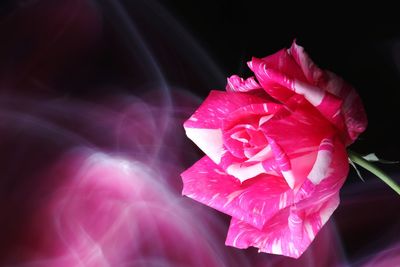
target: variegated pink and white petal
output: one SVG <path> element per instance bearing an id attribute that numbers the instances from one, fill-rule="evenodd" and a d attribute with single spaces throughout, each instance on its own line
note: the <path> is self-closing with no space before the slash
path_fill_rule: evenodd
<path id="1" fill-rule="evenodd" d="M 347 128 L 349 137 L 353 142 L 365 129 L 367 124 L 367 120 L 365 111 L 360 98 L 352 86 L 345 82 L 342 78 L 331 72 L 322 70 L 315 64 L 304 50 L 305 49 L 294 42 L 289 50 L 294 59 L 301 68 L 307 78 L 308 82 L 323 89 L 328 92 L 342 99 L 343 103 L 341 108 Z"/>
<path id="2" fill-rule="evenodd" d="M 234 177 L 227 174 L 211 160 L 207 157 L 203 157 L 181 175 L 184 185 L 183 194 L 193 199 L 247 223 L 258 229 L 262 229 L 267 221 L 272 217 L 281 212 L 281 210 L 293 203 L 293 192 L 282 177 L 274 176 L 265 174 L 249 180 L 243 183 Z"/>
<path id="3" fill-rule="evenodd" d="M 321 142 L 319 146 L 317 156 L 312 168 L 307 177 L 313 184 L 317 185 L 321 183 L 321 181 L 328 177 L 328 173 L 331 167 L 331 164 L 333 160 L 334 152 L 334 146 L 332 138 L 324 138 Z M 342 146 L 342 144 L 337 144 L 338 146 Z"/>
<path id="4" fill-rule="evenodd" d="M 348 134 L 350 138 L 347 144 L 351 144 L 362 132 L 364 132 L 367 126 L 367 118 L 365 110 L 361 99 L 355 90 L 347 83 L 341 78 L 335 74 L 331 72 L 327 71 L 326 74 L 327 77 L 325 86 L 323 86 L 327 91 L 332 92 L 339 91 L 339 97 L 341 97 L 343 101 L 342 108 L 341 108 Z"/>
<path id="5" fill-rule="evenodd" d="M 304 210 L 299 210 L 295 207 L 288 207 L 269 220 L 262 230 L 258 229 L 247 223 L 236 218 L 232 218 L 226 241 L 226 245 L 244 249 L 252 246 L 258 248 L 260 252 L 264 252 L 274 254 L 283 255 L 295 258 L 299 258 L 308 247 L 316 235 L 339 204 L 339 197 L 337 193 L 329 198 L 324 199 L 324 202 L 315 205 L 312 213 L 304 213 Z"/>
<path id="6" fill-rule="evenodd" d="M 294 177 L 292 169 L 291 162 L 288 155 L 287 154 L 274 139 L 268 137 L 268 142 L 274 155 L 274 158 L 277 165 L 277 167 L 282 175 L 285 179 L 289 187 L 292 189 L 294 188 L 297 182 L 297 181 L 296 177 Z"/>
<path id="7" fill-rule="evenodd" d="M 260 126 L 273 117 L 275 113 L 281 109 L 282 105 L 274 103 L 264 103 L 262 104 L 253 104 L 242 107 L 228 115 L 223 122 L 223 134 L 224 146 L 227 152 L 223 154 L 220 165 L 227 173 L 236 177 L 242 182 L 263 173 L 277 175 L 277 169 L 270 165 L 266 170 L 263 162 L 273 156 L 268 147 L 268 141 L 265 136 L 264 132 L 260 130 Z"/>
<path id="8" fill-rule="evenodd" d="M 282 49 L 274 54 L 263 58 L 262 59 L 254 58 L 248 64 L 249 68 L 256 74 L 257 80 L 261 78 L 257 73 L 261 71 L 260 66 L 263 68 L 277 71 L 283 73 L 290 73 L 292 79 L 297 79 L 304 82 L 307 81 L 301 69 L 298 65 L 293 59 L 286 49 Z M 264 89 L 269 94 L 274 98 L 280 101 L 284 102 L 293 95 L 293 92 L 284 86 L 281 86 L 272 81 L 265 79 L 261 84 Z"/>
<path id="9" fill-rule="evenodd" d="M 307 210 L 312 210 L 314 205 L 325 198 L 335 194 L 340 190 L 348 174 L 349 168 L 347 153 L 344 145 L 339 138 L 328 138 L 323 139 L 319 147 L 317 157 L 311 170 L 308 174 L 307 178 L 300 189 L 296 192 L 295 201 L 297 207 Z"/>
<path id="10" fill-rule="evenodd" d="M 253 58 L 252 62 L 252 66 L 257 78 L 267 93 L 285 103 L 295 94 L 298 94 L 303 96 L 327 119 L 332 123 L 336 125 L 340 128 L 343 128 L 340 115 L 342 100 L 321 88 L 291 77 L 281 72 L 268 68 L 266 63 L 262 59 Z"/>
<path id="11" fill-rule="evenodd" d="M 304 50 L 305 49 L 301 46 L 297 45 L 295 41 L 294 40 L 291 47 L 287 50 L 291 55 L 292 57 L 301 69 L 307 79 L 308 82 L 312 84 L 317 86 L 324 78 L 324 72 L 315 64 Z"/>
<path id="12" fill-rule="evenodd" d="M 327 121 L 301 96 L 296 96 L 287 102 L 288 109 L 282 109 L 276 113 L 274 117 L 264 123 L 261 127 L 268 137 L 269 143 L 273 149 L 277 162 L 282 160 L 281 165 L 287 166 L 281 169 L 283 175 L 286 179 L 292 188 L 298 188 L 304 182 L 312 168 L 317 157 L 318 149 L 322 140 L 328 136 L 333 136 L 335 133 L 335 128 Z M 284 163 L 285 160 L 291 163 Z"/>
<path id="13" fill-rule="evenodd" d="M 262 87 L 270 96 L 279 101 L 285 103 L 289 99 L 295 94 L 291 89 L 285 86 L 278 83 L 270 78 L 267 70 L 273 70 L 268 68 L 267 64 L 261 59 L 255 58 L 253 57 L 251 61 L 248 64 L 249 68 L 253 71 L 259 83 Z"/>
<path id="14" fill-rule="evenodd" d="M 226 91 L 231 92 L 249 92 L 249 91 L 262 89 L 262 88 L 255 79 L 254 77 L 250 77 L 245 80 L 237 75 L 232 75 L 231 77 L 227 78 L 227 80 Z"/>
<path id="15" fill-rule="evenodd" d="M 232 218 L 231 225 L 228 234 L 226 244 L 232 246 L 240 248 L 246 248 L 250 246 L 257 247 L 262 252 L 284 255 L 297 258 L 305 251 L 323 225 L 325 224 L 339 204 L 339 189 L 343 184 L 348 172 L 348 165 L 346 151 L 344 145 L 336 138 L 324 138 L 320 144 L 318 151 L 318 155 L 314 165 L 308 177 L 296 194 L 294 204 L 283 209 L 274 217 L 270 219 L 262 230 L 257 229 L 243 221 Z"/>
<path id="16" fill-rule="evenodd" d="M 278 72 L 289 74 L 292 79 L 296 79 L 301 81 L 306 82 L 307 80 L 302 70 L 297 63 L 293 58 L 287 49 L 281 49 L 280 51 L 276 52 L 276 53 L 260 59 L 265 63 L 267 68 L 270 69 L 274 70 Z"/>
<path id="17" fill-rule="evenodd" d="M 281 104 L 274 103 L 264 100 L 264 102 L 255 104 L 245 105 L 232 112 L 225 117 L 223 124 L 223 129 L 226 131 L 239 124 L 255 125 L 255 127 L 260 126 L 260 117 L 268 115 L 273 115 L 277 112 L 282 108 Z M 272 116 L 268 116 L 269 120 Z M 265 121 L 267 118 L 265 120 L 261 120 L 261 122 Z"/>
<path id="18" fill-rule="evenodd" d="M 222 128 L 224 119 L 231 113 L 244 106 L 255 104 L 259 104 L 266 101 L 262 98 L 255 95 L 241 93 L 217 91 L 211 91 L 209 95 L 202 104 L 196 111 L 184 124 L 186 134 L 197 146 L 217 164 L 221 163 L 221 158 L 225 152 L 223 145 L 222 133 L 221 128 Z"/>

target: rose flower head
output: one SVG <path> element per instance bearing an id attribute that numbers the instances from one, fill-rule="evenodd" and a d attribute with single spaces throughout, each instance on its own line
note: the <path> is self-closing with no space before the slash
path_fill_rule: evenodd
<path id="1" fill-rule="evenodd" d="M 211 91 L 209 95 L 192 116 L 184 124 L 186 134 L 206 155 L 183 173 L 182 177 L 184 185 L 183 194 L 233 217 L 227 235 L 226 244 L 239 248 L 257 247 L 260 252 L 272 253 L 297 258 L 305 251 L 321 228 L 325 224 L 339 204 L 339 191 L 347 176 L 349 167 L 346 149 L 365 129 L 367 124 L 366 115 L 360 98 L 352 87 L 335 74 L 318 68 L 300 46 L 293 42 L 292 47 L 263 58 L 254 58 L 247 64 L 256 76 L 244 79 L 236 75 L 229 77 L 225 91 Z"/>

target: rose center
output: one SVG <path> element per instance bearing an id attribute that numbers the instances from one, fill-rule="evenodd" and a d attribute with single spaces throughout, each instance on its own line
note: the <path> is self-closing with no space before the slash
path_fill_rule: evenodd
<path id="1" fill-rule="evenodd" d="M 268 142 L 263 132 L 253 127 L 244 127 L 231 134 L 231 138 L 239 142 L 241 147 L 243 151 L 243 155 L 248 159 L 252 158 L 255 155 L 268 145 Z"/>

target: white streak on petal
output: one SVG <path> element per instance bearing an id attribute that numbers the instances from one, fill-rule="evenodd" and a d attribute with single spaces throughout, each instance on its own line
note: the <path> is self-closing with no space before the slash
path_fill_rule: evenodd
<path id="1" fill-rule="evenodd" d="M 259 122 L 259 126 L 263 125 L 264 123 L 271 119 L 274 115 L 275 114 L 269 114 L 271 115 L 267 115 L 260 118 Z"/>
<path id="2" fill-rule="evenodd" d="M 235 191 L 229 194 L 226 198 L 227 198 L 227 202 L 224 204 L 224 208 L 225 207 L 231 203 L 237 196 L 241 194 L 244 190 L 238 190 L 236 191 Z"/>
<path id="3" fill-rule="evenodd" d="M 210 205 L 212 203 L 219 197 L 220 193 L 215 193 L 217 194 L 213 195 L 209 202 Z"/>
<path id="4" fill-rule="evenodd" d="M 305 222 L 304 226 L 307 234 L 310 240 L 313 240 L 315 236 L 315 235 L 312 228 L 311 224 L 309 222 Z"/>
<path id="5" fill-rule="evenodd" d="M 274 255 L 275 254 L 281 255 L 282 253 L 281 240 L 279 239 L 275 239 L 272 244 L 271 251 Z"/>
<path id="6" fill-rule="evenodd" d="M 287 195 L 288 194 L 284 193 L 280 195 L 279 208 L 280 209 L 284 209 L 282 208 L 286 207 L 287 201 Z"/>
<path id="7" fill-rule="evenodd" d="M 329 219 L 332 212 L 331 213 L 330 209 L 323 209 L 322 211 L 321 209 L 320 216 L 320 217 L 322 224 L 325 224 L 328 220 Z"/>
<path id="8" fill-rule="evenodd" d="M 311 171 L 308 176 L 308 178 L 312 183 L 316 185 L 320 183 L 325 177 L 326 179 L 328 169 L 331 162 L 331 158 L 332 156 L 330 151 L 322 150 L 321 149 L 318 153 L 316 161 Z"/>
<path id="9" fill-rule="evenodd" d="M 255 164 L 250 166 L 242 167 L 241 164 L 233 164 L 229 166 L 226 170 L 228 174 L 233 176 L 240 180 L 242 182 L 243 182 L 248 179 L 252 178 L 262 173 L 266 173 L 261 163 L 257 163 Z"/>
<path id="10" fill-rule="evenodd" d="M 235 140 L 239 141 L 243 143 L 247 143 L 249 142 L 248 139 L 241 137 L 241 134 L 242 136 L 244 129 L 243 131 L 233 132 L 235 133 L 231 134 L 231 138 Z"/>
<path id="11" fill-rule="evenodd" d="M 241 234 L 245 233 L 243 232 L 239 232 L 235 238 L 234 239 L 232 245 L 235 247 L 237 247 L 237 242 Z"/>
<path id="12" fill-rule="evenodd" d="M 214 169 L 214 172 L 220 175 L 228 175 L 226 173 L 218 169 Z"/>
<path id="13" fill-rule="evenodd" d="M 320 211 L 320 217 L 322 225 L 324 225 L 328 220 L 332 214 L 339 204 L 339 196 L 334 196 L 334 201 L 329 203 L 329 206 L 326 207 Z"/>
<path id="14" fill-rule="evenodd" d="M 293 174 L 292 170 L 287 170 L 289 171 L 281 171 L 283 176 L 285 179 L 290 188 L 293 189 L 294 187 L 295 182 L 295 178 Z"/>
<path id="15" fill-rule="evenodd" d="M 217 164 L 219 164 L 222 156 L 224 152 L 223 145 L 222 131 L 219 129 L 212 129 L 190 128 L 185 128 L 186 134 L 199 148 Z"/>
<path id="16" fill-rule="evenodd" d="M 269 145 L 267 146 L 252 157 L 247 160 L 246 162 L 256 161 L 260 162 L 265 160 L 273 156 L 271 148 L 271 146 Z"/>
<path id="17" fill-rule="evenodd" d="M 327 175 L 332 159 L 333 144 L 332 144 L 331 140 L 327 139 L 325 139 L 321 142 L 320 149 L 318 152 L 316 160 L 308 176 L 308 178 L 312 183 L 316 185 L 320 183 L 321 181 L 327 177 Z"/>
<path id="18" fill-rule="evenodd" d="M 320 105 L 324 97 L 325 93 L 326 92 L 317 87 L 307 84 L 304 83 L 298 80 L 295 80 L 293 84 L 293 89 L 294 89 L 296 93 L 303 95 L 313 106 L 317 106 Z"/>

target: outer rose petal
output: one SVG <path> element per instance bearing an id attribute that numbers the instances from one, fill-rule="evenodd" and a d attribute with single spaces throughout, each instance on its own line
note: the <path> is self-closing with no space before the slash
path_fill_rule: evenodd
<path id="1" fill-rule="evenodd" d="M 327 77 L 327 82 L 326 87 L 323 87 L 328 91 L 336 91 L 339 83 L 340 85 L 341 83 L 340 96 L 343 100 L 342 111 L 350 140 L 347 143 L 347 145 L 351 144 L 362 132 L 364 132 L 367 126 L 367 117 L 361 99 L 357 93 L 352 87 L 339 77 L 335 74 L 330 72 L 326 72 Z"/>
<path id="2" fill-rule="evenodd" d="M 259 252 L 263 252 L 287 256 L 295 258 L 299 258 L 308 247 L 318 232 L 326 222 L 326 221 L 337 207 L 339 203 L 339 195 L 335 194 L 320 206 L 320 209 L 313 213 L 306 216 L 294 212 L 287 208 L 269 221 L 265 228 L 260 230 L 242 221 L 232 218 L 226 241 L 226 245 L 243 249 L 251 246 L 259 248 Z"/>
<path id="3" fill-rule="evenodd" d="M 314 184 L 312 181 L 307 179 L 296 194 L 294 204 L 283 209 L 275 216 L 268 221 L 262 230 L 257 229 L 243 221 L 232 219 L 230 228 L 228 234 L 226 244 L 240 248 L 246 248 L 250 246 L 258 247 L 260 251 L 269 253 L 286 255 L 292 257 L 297 258 L 305 251 L 316 235 L 335 210 L 339 203 L 339 190 L 347 176 L 348 170 L 347 154 L 344 146 L 338 139 L 332 140 L 333 146 L 326 147 L 329 139 L 325 139 L 320 146 L 320 151 L 325 150 L 330 151 L 331 156 L 331 165 L 321 167 L 326 169 L 322 171 L 325 175 L 318 184 Z"/>
<path id="4" fill-rule="evenodd" d="M 297 63 L 292 57 L 287 49 L 281 49 L 281 50 L 272 55 L 270 55 L 261 59 L 266 65 L 268 69 L 272 69 L 279 72 L 284 73 L 290 74 L 290 75 L 293 79 L 297 79 L 301 81 L 306 82 L 307 80 L 302 70 Z"/>
<path id="5" fill-rule="evenodd" d="M 349 168 L 347 153 L 345 147 L 338 138 L 331 139 L 326 137 L 320 144 L 317 158 L 312 169 L 308 175 L 308 179 L 302 184 L 302 186 L 296 194 L 295 199 L 295 203 L 297 203 L 297 207 L 312 210 L 314 205 L 320 200 L 339 191 L 347 176 Z M 318 169 L 317 173 L 322 176 L 316 181 L 315 177 L 316 167 Z M 322 161 L 326 160 L 330 162 L 329 166 Z"/>
<path id="6" fill-rule="evenodd" d="M 293 79 L 297 79 L 304 82 L 307 80 L 298 64 L 293 59 L 291 55 L 289 54 L 287 49 L 282 49 L 274 54 L 260 59 L 254 59 L 248 63 L 249 68 L 255 73 L 259 80 L 258 72 L 264 70 L 259 70 L 260 63 L 262 63 L 262 67 L 266 69 L 272 70 L 276 72 L 289 74 Z M 284 86 L 280 86 L 273 81 L 263 80 L 262 85 L 265 91 L 273 97 L 278 100 L 284 102 L 292 96 L 293 92 Z"/>
<path id="7" fill-rule="evenodd" d="M 257 96 L 249 94 L 232 92 L 211 91 L 209 95 L 198 109 L 184 124 L 187 136 L 216 163 L 220 163 L 222 155 L 225 152 L 223 147 L 222 132 L 221 130 L 224 118 L 232 112 L 246 105 L 257 104 L 265 102 L 265 99 Z"/>
<path id="8" fill-rule="evenodd" d="M 275 158 L 280 154 L 283 155 L 278 157 L 283 159 L 287 158 L 290 162 L 290 168 L 281 169 L 282 173 L 292 188 L 298 188 L 306 179 L 314 164 L 321 141 L 325 138 L 334 135 L 335 131 L 334 127 L 328 122 L 301 96 L 294 96 L 287 103 L 287 109 L 282 109 L 272 118 L 261 126 L 270 139 L 270 144 L 272 141 L 277 144 L 278 148 L 275 153 Z"/>
<path id="9" fill-rule="evenodd" d="M 298 45 L 294 42 L 293 42 L 291 47 L 288 51 L 301 69 L 308 81 L 309 82 L 317 86 L 319 82 L 322 78 L 323 80 L 324 73 L 311 59 L 306 52 L 305 52 L 303 47 Z"/>
<path id="10" fill-rule="evenodd" d="M 213 162 L 208 157 L 204 157 L 181 175 L 184 185 L 183 194 L 213 208 L 239 219 L 261 230 L 267 221 L 285 207 L 293 202 L 293 193 L 283 178 L 270 175 L 259 176 L 241 184 L 238 179 L 225 173 Z"/>
<path id="11" fill-rule="evenodd" d="M 343 100 L 342 110 L 350 139 L 353 141 L 365 130 L 367 123 L 366 115 L 360 98 L 354 89 L 342 79 L 333 73 L 321 70 L 311 59 L 302 47 L 293 42 L 289 52 L 300 67 L 310 83 L 323 89 L 332 94 L 337 96 Z"/>
<path id="12" fill-rule="evenodd" d="M 254 78 L 255 77 L 250 77 L 245 80 L 237 75 L 233 75 L 227 79 L 227 82 L 226 91 L 235 92 L 246 92 L 259 89 L 263 89 L 262 88 Z"/>
<path id="13" fill-rule="evenodd" d="M 269 95 L 278 100 L 284 103 L 294 95 L 294 93 L 291 89 L 281 85 L 270 79 L 267 75 L 266 71 L 268 68 L 267 64 L 261 59 L 253 58 L 248 64 L 249 68 L 253 71 L 257 79 L 263 88 Z"/>
<path id="14" fill-rule="evenodd" d="M 316 185 L 320 183 L 321 181 L 327 177 L 327 174 L 333 158 L 333 142 L 331 138 L 326 138 L 321 141 L 318 151 L 316 159 L 314 163 L 313 167 L 307 177 L 312 183 Z"/>
<path id="15" fill-rule="evenodd" d="M 304 96 L 322 115 L 332 123 L 337 126 L 339 130 L 343 130 L 343 123 L 340 112 L 342 101 L 337 97 L 321 88 L 293 78 L 291 73 L 284 73 L 268 68 L 266 63 L 262 59 L 252 58 L 252 69 L 255 73 L 257 78 L 265 90 L 272 96 L 285 103 L 290 100 L 290 98 L 296 94 Z"/>

